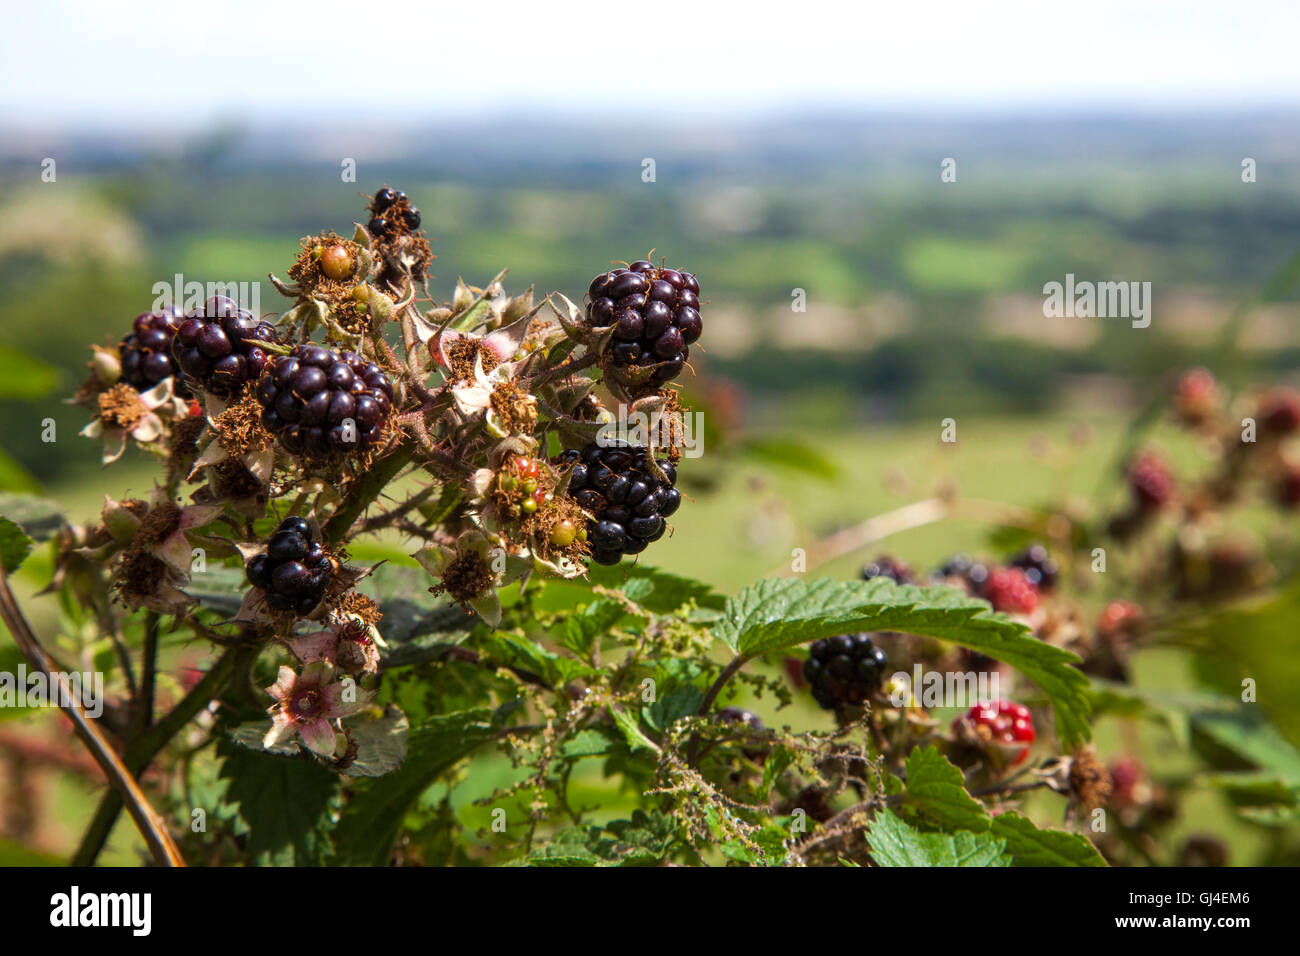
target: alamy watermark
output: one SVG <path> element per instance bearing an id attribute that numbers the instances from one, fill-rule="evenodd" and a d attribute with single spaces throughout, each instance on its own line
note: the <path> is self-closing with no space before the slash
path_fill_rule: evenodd
<path id="1" fill-rule="evenodd" d="M 1133 328 L 1146 328 L 1151 324 L 1151 281 L 1111 282 L 1076 281 L 1073 273 L 1067 273 L 1064 283 L 1051 280 L 1043 286 L 1044 301 L 1043 314 L 1049 318 L 1109 318 L 1130 319 Z"/>
<path id="2" fill-rule="evenodd" d="M 92 718 L 101 717 L 104 708 L 103 676 L 101 672 L 70 673 L 58 672 L 50 674 L 37 670 L 29 673 L 25 664 L 20 664 L 16 673 L 0 672 L 0 707 L 70 707 L 77 704 Z"/>
<path id="3" fill-rule="evenodd" d="M 170 282 L 163 280 L 154 283 L 151 290 L 154 297 L 152 309 L 157 312 L 176 307 L 185 312 L 203 308 L 208 300 L 216 296 L 223 296 L 234 301 L 237 307 L 246 310 L 256 316 L 261 316 L 260 293 L 261 283 L 257 281 L 229 282 L 200 282 L 196 280 L 186 281 L 183 275 L 177 273 Z"/>
<path id="4" fill-rule="evenodd" d="M 999 672 L 954 672 L 924 671 L 919 663 L 915 663 L 911 674 L 905 671 L 894 672 L 887 685 L 890 701 L 895 707 L 920 706 L 927 708 L 946 707 L 967 707 L 982 702 L 1001 699 Z"/>

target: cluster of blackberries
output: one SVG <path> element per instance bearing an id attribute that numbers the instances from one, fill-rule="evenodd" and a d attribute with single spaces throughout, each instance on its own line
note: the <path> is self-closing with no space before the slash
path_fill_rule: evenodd
<path id="1" fill-rule="evenodd" d="M 640 260 L 625 268 L 617 268 L 596 277 L 589 286 L 588 322 L 597 327 L 615 326 L 610 351 L 616 366 L 658 366 L 651 379 L 656 384 L 663 384 L 679 375 L 689 356 L 689 345 L 698 339 L 702 331 L 702 320 L 699 308 L 699 285 L 693 274 L 655 266 L 650 261 Z"/>
<path id="2" fill-rule="evenodd" d="M 334 563 L 323 547 L 315 538 L 310 525 L 305 519 L 296 516 L 284 519 L 270 539 L 265 552 L 254 556 L 247 564 L 246 571 L 249 582 L 264 591 L 266 602 L 272 609 L 306 615 L 315 609 L 323 597 L 334 569 Z"/>
<path id="3" fill-rule="evenodd" d="M 619 442 L 604 446 L 594 442 L 582 450 L 570 449 L 561 456 L 561 462 L 573 464 L 566 493 L 595 518 L 588 522 L 588 538 L 593 560 L 604 565 L 617 564 L 623 554 L 636 555 L 665 534 L 666 520 L 680 507 L 681 493 L 675 488 L 676 468 L 669 460 L 658 459 L 657 466 L 667 480 L 663 481 L 652 471 L 648 449 Z"/>
<path id="4" fill-rule="evenodd" d="M 1059 567 L 1056 561 L 1051 558 L 1047 548 L 1041 544 L 1033 544 L 1012 558 L 1009 565 L 1023 570 L 1028 580 L 1042 590 L 1051 590 L 1056 584 L 1059 574 Z"/>
<path id="5" fill-rule="evenodd" d="M 278 436 L 284 448 L 292 454 L 307 454 L 322 457 L 370 448 L 383 438 L 383 425 L 393 407 L 393 386 L 390 378 L 376 365 L 351 352 L 337 352 L 320 345 L 297 345 L 289 355 L 275 358 L 267 374 L 258 383 L 256 394 L 263 409 L 262 421 L 267 430 Z"/>
<path id="6" fill-rule="evenodd" d="M 171 347 L 177 328 L 184 319 L 180 309 L 172 307 L 165 310 L 141 314 L 134 320 L 133 331 L 122 339 L 119 345 L 119 352 L 123 381 L 139 391 L 146 391 L 165 379 L 176 374 L 178 367 L 171 353 Z M 175 393 L 183 397 L 188 396 L 188 390 L 178 382 Z"/>
<path id="7" fill-rule="evenodd" d="M 834 709 L 841 706 L 862 704 L 881 686 L 887 664 L 886 654 L 873 643 L 871 634 L 859 633 L 814 641 L 810 646 L 810 654 L 803 667 L 803 676 L 809 684 L 815 700 L 823 709 Z"/>
<path id="8" fill-rule="evenodd" d="M 236 396 L 245 384 L 260 377 L 268 359 L 268 353 L 261 347 L 265 344 L 279 341 L 273 326 L 256 318 L 251 312 L 241 309 L 226 296 L 215 296 L 207 300 L 202 309 L 191 310 L 179 325 L 171 344 L 172 355 L 182 372 L 208 392 L 223 398 Z"/>
<path id="9" fill-rule="evenodd" d="M 417 229 L 421 226 L 421 218 L 419 210 L 410 204 L 405 193 L 384 187 L 376 193 L 370 207 L 372 217 L 368 224 L 368 230 L 373 237 L 382 237 L 394 231 L 394 224 L 400 224 L 408 233 Z"/>

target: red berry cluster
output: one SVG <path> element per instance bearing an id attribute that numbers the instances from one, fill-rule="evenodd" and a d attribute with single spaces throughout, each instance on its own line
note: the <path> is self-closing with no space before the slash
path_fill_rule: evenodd
<path id="1" fill-rule="evenodd" d="M 609 350 L 617 366 L 657 366 L 651 380 L 656 384 L 666 383 L 679 375 L 689 356 L 689 345 L 698 339 L 702 331 L 698 282 L 693 274 L 656 266 L 647 260 L 640 260 L 625 268 L 617 268 L 596 277 L 589 287 L 588 321 L 595 327 L 614 326 L 613 343 Z"/>
<path id="2" fill-rule="evenodd" d="M 1171 500 L 1174 487 L 1174 478 L 1171 470 L 1165 461 L 1153 453 L 1148 452 L 1135 457 L 1129 466 L 1127 478 L 1129 486 L 1139 511 L 1150 512 L 1158 510 Z"/>
<path id="3" fill-rule="evenodd" d="M 1029 746 L 1037 737 L 1029 709 L 1021 704 L 1003 698 L 993 702 L 981 702 L 971 707 L 967 714 L 954 722 L 954 730 L 959 730 L 963 721 L 975 732 L 975 736 L 995 744 L 1012 747 L 1018 744 L 1024 744 L 1012 761 L 1012 765 L 1021 763 L 1029 753 Z"/>
<path id="4" fill-rule="evenodd" d="M 993 569 L 983 587 L 983 595 L 992 605 L 994 610 L 1008 613 L 1027 614 L 1035 610 L 1038 604 L 1039 596 L 1038 586 L 1030 579 L 1026 571 L 1018 566 Z"/>

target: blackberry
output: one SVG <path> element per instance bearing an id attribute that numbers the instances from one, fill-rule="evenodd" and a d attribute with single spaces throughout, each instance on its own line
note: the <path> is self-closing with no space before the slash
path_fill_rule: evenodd
<path id="1" fill-rule="evenodd" d="M 1028 614 L 1038 606 L 1039 595 L 1037 585 L 1029 579 L 1026 571 L 1017 567 L 1010 568 L 997 568 L 990 573 L 981 593 L 991 604 L 995 611 L 1022 614 Z"/>
<path id="2" fill-rule="evenodd" d="M 941 581 L 957 578 L 969 593 L 979 596 L 983 595 L 989 576 L 989 567 L 981 562 L 976 562 L 966 555 L 958 554 L 948 559 L 932 576 Z"/>
<path id="3" fill-rule="evenodd" d="M 121 340 L 119 347 L 123 381 L 139 391 L 146 391 L 167 378 L 176 375 L 178 367 L 171 353 L 172 342 L 183 317 L 179 309 L 174 307 L 164 310 L 141 314 L 134 320 L 133 331 Z M 190 392 L 177 380 L 175 392 L 179 397 L 188 397 Z"/>
<path id="4" fill-rule="evenodd" d="M 841 706 L 863 704 L 881 685 L 887 664 L 886 654 L 874 645 L 871 634 L 859 633 L 814 641 L 810 646 L 809 658 L 804 662 L 803 675 L 810 685 L 815 700 L 823 709 L 834 709 Z"/>
<path id="5" fill-rule="evenodd" d="M 1050 590 L 1055 587 L 1059 574 L 1059 567 L 1056 561 L 1052 559 L 1046 547 L 1037 543 L 1032 545 L 1011 559 L 1010 566 L 1022 569 L 1029 581 L 1042 590 Z"/>
<path id="6" fill-rule="evenodd" d="M 192 310 L 178 327 L 171 345 L 171 352 L 181 371 L 204 390 L 224 399 L 237 396 L 246 382 L 258 380 L 270 357 L 261 344 L 279 342 L 273 326 L 256 318 L 251 312 L 239 308 L 226 296 L 212 296 L 201 309 Z"/>
<path id="7" fill-rule="evenodd" d="M 868 581 L 878 577 L 886 577 L 900 584 L 911 584 L 914 580 L 912 569 L 905 563 L 886 555 L 882 555 L 864 565 L 861 574 L 862 579 Z"/>
<path id="8" fill-rule="evenodd" d="M 559 459 L 572 465 L 566 493 L 591 515 L 586 529 L 593 560 L 604 565 L 617 564 L 622 555 L 635 555 L 663 536 L 667 527 L 665 520 L 678 510 L 682 494 L 675 488 L 676 470 L 672 463 L 664 459 L 657 460 L 657 466 L 667 480 L 662 482 L 651 469 L 649 451 L 622 441 L 605 446 L 593 442 L 580 451 L 569 449 Z"/>
<path id="9" fill-rule="evenodd" d="M 1022 762 L 1028 754 L 1030 745 L 1037 738 L 1030 711 L 1023 705 L 1003 698 L 993 702 L 984 701 L 972 706 L 964 717 L 957 718 L 954 722 L 954 731 L 960 731 L 964 722 L 966 730 L 977 740 L 986 745 L 992 744 L 1013 748 L 1020 744 L 1024 744 L 1011 761 L 1013 765 Z"/>
<path id="10" fill-rule="evenodd" d="M 289 355 L 276 357 L 257 386 L 256 396 L 263 409 L 262 421 L 267 430 L 277 435 L 284 448 L 292 454 L 304 454 L 322 458 L 370 448 L 381 441 L 385 433 L 384 425 L 393 408 L 392 380 L 376 365 L 351 352 L 338 352 L 318 345 L 308 344 L 296 346 Z"/>
<path id="11" fill-rule="evenodd" d="M 1285 389 L 1277 389 L 1264 397 L 1258 412 L 1259 421 L 1262 429 L 1265 433 L 1276 435 L 1288 435 L 1300 430 L 1300 395 Z"/>
<path id="12" fill-rule="evenodd" d="M 268 542 L 266 551 L 251 558 L 246 566 L 247 579 L 252 585 L 264 591 L 267 605 L 276 611 L 291 611 L 301 615 L 310 614 L 322 600 L 334 569 L 334 562 L 316 538 L 309 523 L 300 517 L 292 516 L 282 521 Z"/>
<path id="13" fill-rule="evenodd" d="M 614 364 L 623 367 L 657 366 L 651 378 L 652 384 L 661 385 L 675 378 L 686 364 L 690 345 L 698 339 L 702 331 L 698 283 L 693 274 L 656 266 L 649 261 L 640 260 L 625 268 L 617 268 L 596 277 L 589 286 L 588 322 L 597 327 L 615 326 L 610 351 Z"/>
<path id="14" fill-rule="evenodd" d="M 413 232 L 421 227 L 421 216 L 419 210 L 410 204 L 405 193 L 385 187 L 376 193 L 369 207 L 372 217 L 368 224 L 368 231 L 375 237 L 382 237 L 397 231 L 394 226 L 400 224 L 406 231 Z"/>
<path id="15" fill-rule="evenodd" d="M 1171 471 L 1162 459 L 1153 453 L 1148 452 L 1140 455 L 1131 462 L 1127 474 L 1127 481 L 1139 512 L 1148 513 L 1158 510 L 1170 501 L 1173 495 L 1174 479 Z"/>

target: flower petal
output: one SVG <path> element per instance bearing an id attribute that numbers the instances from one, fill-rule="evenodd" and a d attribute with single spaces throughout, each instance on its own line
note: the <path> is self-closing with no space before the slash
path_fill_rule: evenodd
<path id="1" fill-rule="evenodd" d="M 335 753 L 336 745 L 336 740 L 334 731 L 327 719 L 322 718 L 313 722 L 297 725 L 302 738 L 308 748 L 321 756 L 330 757 Z"/>

